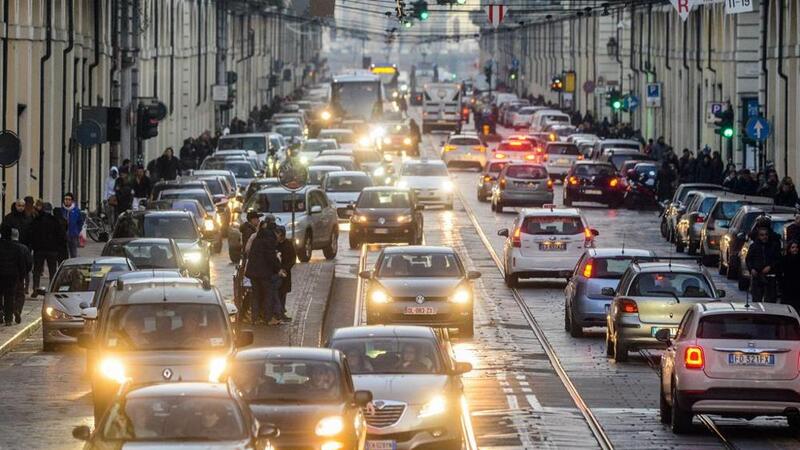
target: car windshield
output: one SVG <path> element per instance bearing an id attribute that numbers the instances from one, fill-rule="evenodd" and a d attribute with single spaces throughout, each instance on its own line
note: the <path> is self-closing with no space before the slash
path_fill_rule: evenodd
<path id="1" fill-rule="evenodd" d="M 342 170 L 342 168 L 316 168 L 312 167 L 308 169 L 308 173 L 307 184 L 312 185 L 321 185 L 327 174 L 331 172 L 338 171 Z"/>
<path id="2" fill-rule="evenodd" d="M 344 170 L 349 171 L 356 170 L 356 165 L 352 158 L 345 156 L 323 156 L 315 159 L 313 162 L 314 165 L 323 166 L 325 165 L 330 166 L 339 167 L 338 171 L 339 170 Z"/>
<path id="3" fill-rule="evenodd" d="M 246 161 L 240 161 L 236 162 L 232 161 L 212 161 L 207 164 L 204 164 L 204 169 L 213 170 L 228 170 L 232 172 L 236 178 L 240 179 L 243 178 L 247 179 L 255 177 L 255 171 L 252 165 Z"/>
<path id="4" fill-rule="evenodd" d="M 698 325 L 697 334 L 698 338 L 716 339 L 763 340 L 795 341 L 800 340 L 800 324 L 797 319 L 789 316 L 766 314 L 731 313 L 733 314 L 715 314 L 702 317 Z"/>
<path id="5" fill-rule="evenodd" d="M 463 137 L 459 138 L 453 138 L 448 141 L 448 145 L 465 146 L 478 146 L 482 145 L 481 141 L 476 138 L 466 138 Z"/>
<path id="6" fill-rule="evenodd" d="M 285 358 L 279 359 L 253 360 L 243 360 L 235 362 L 234 379 L 248 403 L 276 403 L 280 402 L 301 403 L 328 403 L 341 401 L 344 381 L 340 375 L 341 371 L 337 364 L 325 361 Z"/>
<path id="7" fill-rule="evenodd" d="M 252 150 L 260 154 L 266 153 L 267 150 L 266 145 L 266 141 L 264 137 L 257 136 L 252 137 L 224 136 L 219 138 L 218 150 Z"/>
<path id="8" fill-rule="evenodd" d="M 326 192 L 359 192 L 366 187 L 372 186 L 372 182 L 369 176 L 363 175 L 334 175 L 326 177 L 325 188 Z"/>
<path id="9" fill-rule="evenodd" d="M 321 139 L 335 139 L 338 144 L 352 144 L 354 141 L 354 134 L 349 131 L 333 132 L 335 131 L 324 131 L 324 130 L 319 133 L 318 138 Z"/>
<path id="10" fill-rule="evenodd" d="M 130 259 L 138 269 L 176 268 L 180 266 L 178 256 L 169 243 L 147 242 L 130 242 L 122 244 L 111 244 L 108 249 L 103 252 L 105 256 L 115 256 L 126 257 Z"/>
<path id="11" fill-rule="evenodd" d="M 533 144 L 527 140 L 520 140 L 516 141 L 506 142 L 501 142 L 498 146 L 496 151 L 517 151 L 530 152 L 534 150 Z"/>
<path id="12" fill-rule="evenodd" d="M 419 277 L 446 278 L 459 278 L 463 277 L 462 270 L 454 254 L 436 253 L 404 253 L 402 254 L 385 254 L 380 263 L 377 273 L 377 278 L 396 278 Z"/>
<path id="13" fill-rule="evenodd" d="M 610 165 L 602 164 L 580 164 L 574 166 L 573 174 L 577 176 L 589 177 L 598 176 L 612 176 L 615 172 L 614 168 Z"/>
<path id="14" fill-rule="evenodd" d="M 641 160 L 646 158 L 642 157 L 637 156 L 639 155 L 623 154 L 616 154 L 609 157 L 609 161 L 614 167 L 618 168 L 622 166 L 626 161 L 635 160 Z"/>
<path id="15" fill-rule="evenodd" d="M 416 164 L 405 164 L 402 168 L 402 176 L 412 176 L 416 177 L 423 176 L 448 176 L 447 168 L 442 164 L 432 164 L 418 163 Z"/>
<path id="16" fill-rule="evenodd" d="M 620 279 L 629 266 L 634 257 L 621 255 L 612 257 L 597 257 L 588 259 L 584 265 L 583 269 L 584 275 L 589 274 L 590 278 L 611 279 Z M 652 258 L 646 257 L 636 257 L 637 261 L 644 262 L 652 260 Z"/>
<path id="17" fill-rule="evenodd" d="M 332 347 L 343 352 L 346 356 L 350 370 L 354 375 L 367 374 L 439 374 L 444 373 L 444 368 L 434 340 L 432 339 L 401 337 L 380 337 L 371 336 L 362 338 L 339 339 L 332 341 Z"/>
<path id="18" fill-rule="evenodd" d="M 159 193 L 158 200 L 166 200 L 187 199 L 196 200 L 201 203 L 206 211 L 213 211 L 215 207 L 213 202 L 209 197 L 206 192 L 190 191 L 163 191 Z"/>
<path id="19" fill-rule="evenodd" d="M 184 350 L 221 351 L 229 347 L 231 332 L 226 325 L 226 320 L 221 306 L 217 304 L 207 304 L 176 302 L 161 302 L 159 289 L 159 303 L 138 303 L 117 305 L 110 308 L 102 344 L 110 350 L 129 351 L 155 351 Z"/>
<path id="20" fill-rule="evenodd" d="M 144 216 L 143 229 L 137 234 L 130 236 L 118 236 L 121 237 L 141 237 L 164 238 L 170 238 L 178 240 L 194 240 L 198 239 L 198 231 L 194 223 L 191 218 L 183 216 L 167 217 L 169 216 L 157 216 Z"/>
<path id="21" fill-rule="evenodd" d="M 628 295 L 635 296 L 664 297 L 670 297 L 707 298 L 713 296 L 712 291 L 706 279 L 702 275 L 693 273 L 665 272 L 652 272 L 648 273 L 640 273 L 631 284 Z"/>
<path id="22" fill-rule="evenodd" d="M 371 163 L 377 163 L 383 161 L 383 157 L 381 153 L 371 150 L 358 150 L 353 153 L 353 157 L 358 164 Z"/>
<path id="23" fill-rule="evenodd" d="M 559 144 L 557 145 L 551 144 L 546 147 L 547 149 L 547 153 L 551 155 L 563 155 L 576 156 L 581 154 L 577 146 L 573 145 Z"/>
<path id="24" fill-rule="evenodd" d="M 102 286 L 106 274 L 113 272 L 118 272 L 131 270 L 127 264 L 87 264 L 85 265 L 66 265 L 61 268 L 52 287 L 52 292 L 86 292 L 95 291 Z"/>
<path id="25" fill-rule="evenodd" d="M 364 191 L 359 197 L 357 205 L 358 208 L 410 208 L 410 202 L 409 193 L 402 191 Z"/>
<path id="26" fill-rule="evenodd" d="M 699 212 L 707 215 L 713 205 L 716 201 L 716 197 L 706 197 L 702 202 L 699 207 L 698 210 Z"/>
<path id="27" fill-rule="evenodd" d="M 292 194 L 288 192 L 271 192 L 269 193 L 258 193 L 252 196 L 245 206 L 244 211 L 254 211 L 260 213 L 283 213 L 292 211 Z M 302 194 L 294 194 L 294 209 L 296 212 L 301 211 L 305 211 L 305 196 Z"/>
<path id="28" fill-rule="evenodd" d="M 717 220 L 731 220 L 741 206 L 743 206 L 745 203 L 741 201 L 724 201 L 719 203 L 718 207 L 714 210 L 713 218 Z"/>
<path id="29" fill-rule="evenodd" d="M 543 167 L 530 165 L 513 165 L 506 168 L 506 176 L 508 177 L 522 179 L 543 179 L 548 177 L 547 171 Z"/>
<path id="30" fill-rule="evenodd" d="M 103 423 L 102 432 L 104 439 L 113 441 L 117 440 L 138 442 L 167 441 L 230 441 L 247 439 L 247 433 L 242 414 L 234 400 L 227 398 L 213 398 L 197 396 L 172 396 L 134 397 L 113 405 Z"/>
<path id="31" fill-rule="evenodd" d="M 585 229 L 581 218 L 577 216 L 535 216 L 525 218 L 520 228 L 522 233 L 531 235 L 570 236 L 578 234 L 583 234 Z"/>
<path id="32" fill-rule="evenodd" d="M 324 150 L 337 148 L 332 143 L 325 141 L 307 141 L 302 144 L 300 152 L 319 153 Z"/>
<path id="33" fill-rule="evenodd" d="M 490 163 L 487 171 L 491 174 L 499 174 L 502 170 L 508 163 L 506 162 L 492 162 L 494 163 Z"/>
<path id="34" fill-rule="evenodd" d="M 205 214 L 205 210 L 200 203 L 194 200 L 186 199 L 181 199 L 177 200 L 174 200 L 170 202 L 167 202 L 168 206 L 159 209 L 186 211 L 190 212 L 194 215 L 196 219 L 200 220 Z"/>
<path id="35" fill-rule="evenodd" d="M 217 178 L 213 178 L 209 177 L 210 178 L 203 178 L 204 181 L 210 192 L 213 196 L 226 195 L 227 193 L 223 186 L 221 181 Z"/>
<path id="36" fill-rule="evenodd" d="M 282 136 L 293 137 L 298 137 L 302 135 L 302 131 L 300 127 L 296 125 L 276 125 L 272 130 L 277 133 L 281 134 Z"/>
<path id="37" fill-rule="evenodd" d="M 408 124 L 395 124 L 390 127 L 387 128 L 387 132 L 388 134 L 399 135 L 404 135 L 410 133 L 410 128 Z"/>

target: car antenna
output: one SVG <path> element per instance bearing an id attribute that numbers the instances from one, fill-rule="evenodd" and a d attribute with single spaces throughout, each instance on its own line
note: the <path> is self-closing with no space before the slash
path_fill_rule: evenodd
<path id="1" fill-rule="evenodd" d="M 627 233 L 623 232 L 622 246 L 621 250 L 621 254 L 624 255 L 625 253 L 625 244 L 626 234 Z"/>
<path id="2" fill-rule="evenodd" d="M 749 308 L 751 307 L 750 300 L 750 291 L 748 288 L 746 291 L 745 306 L 745 308 Z"/>

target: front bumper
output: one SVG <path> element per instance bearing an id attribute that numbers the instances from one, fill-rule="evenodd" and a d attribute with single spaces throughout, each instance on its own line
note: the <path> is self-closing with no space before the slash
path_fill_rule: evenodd
<path id="1" fill-rule="evenodd" d="M 391 426 L 382 428 L 368 427 L 367 441 L 394 441 L 396 450 L 435 449 L 449 442 L 460 441 L 461 437 L 461 428 L 460 407 L 450 408 L 443 414 L 436 416 L 424 418 L 419 417 L 419 406 L 409 405 L 398 423 Z"/>
<path id="2" fill-rule="evenodd" d="M 481 168 L 486 165 L 487 161 L 485 153 L 478 154 L 466 153 L 459 153 L 453 154 L 453 152 L 445 152 L 442 158 L 448 166 L 476 166 L 480 165 Z"/>
<path id="3" fill-rule="evenodd" d="M 84 320 L 80 319 L 75 319 L 71 320 L 43 320 L 42 325 L 43 343 L 48 344 L 77 344 L 77 336 L 84 331 Z"/>
<path id="4" fill-rule="evenodd" d="M 364 225 L 351 222 L 350 235 L 359 240 L 372 243 L 376 243 L 385 242 L 389 243 L 394 242 L 410 242 L 415 236 L 416 224 L 411 223 L 400 225 L 384 224 L 386 225 L 374 224 L 370 224 Z"/>
<path id="5" fill-rule="evenodd" d="M 376 304 L 370 301 L 367 306 L 367 320 L 369 324 L 388 324 L 407 323 L 424 326 L 441 327 L 460 327 L 473 316 L 473 307 L 472 302 L 464 304 L 457 304 L 443 300 L 426 302 L 419 304 L 413 301 L 394 301 L 384 304 Z M 433 308 L 436 314 L 406 314 L 407 308 L 426 307 Z"/>
<path id="6" fill-rule="evenodd" d="M 544 204 L 549 204 L 553 203 L 553 191 L 514 191 L 505 190 L 499 191 L 498 198 L 499 203 L 505 206 L 540 206 Z"/>

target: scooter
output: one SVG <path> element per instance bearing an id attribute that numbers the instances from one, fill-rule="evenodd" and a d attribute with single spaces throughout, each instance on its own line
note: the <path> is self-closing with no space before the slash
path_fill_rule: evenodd
<path id="1" fill-rule="evenodd" d="M 655 179 L 651 177 L 641 179 L 637 179 L 629 178 L 626 192 L 624 198 L 624 205 L 629 209 L 657 209 L 659 206 L 655 188 Z"/>

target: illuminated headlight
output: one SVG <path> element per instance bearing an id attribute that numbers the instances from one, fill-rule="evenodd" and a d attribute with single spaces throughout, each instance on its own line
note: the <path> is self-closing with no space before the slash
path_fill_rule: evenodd
<path id="1" fill-rule="evenodd" d="M 369 147 L 370 145 L 370 141 L 369 137 L 364 136 L 364 137 L 359 138 L 358 142 L 360 146 L 365 147 Z"/>
<path id="2" fill-rule="evenodd" d="M 450 301 L 454 303 L 464 304 L 469 302 L 471 298 L 470 292 L 464 288 L 460 288 L 450 297 Z"/>
<path id="3" fill-rule="evenodd" d="M 123 363 L 119 359 L 113 358 L 107 358 L 102 361 L 99 366 L 99 373 L 105 378 L 122 384 L 126 381 L 125 370 Z"/>
<path id="4" fill-rule="evenodd" d="M 408 186 L 408 182 L 404 180 L 401 180 L 397 182 L 397 187 L 402 188 L 407 188 Z"/>
<path id="5" fill-rule="evenodd" d="M 322 120 L 327 121 L 331 119 L 332 118 L 332 114 L 329 111 L 325 110 L 324 112 L 323 110 L 320 116 Z"/>
<path id="6" fill-rule="evenodd" d="M 443 414 L 446 410 L 447 403 L 445 397 L 438 395 L 434 397 L 420 409 L 418 416 L 422 418 L 428 417 L 436 415 Z"/>
<path id="7" fill-rule="evenodd" d="M 400 86 L 400 90 L 404 92 L 408 90 L 409 86 L 406 84 L 401 84 Z"/>
<path id="8" fill-rule="evenodd" d="M 454 188 L 454 183 L 453 185 L 452 181 L 445 181 L 442 186 L 442 188 L 445 192 L 449 193 L 452 192 Z"/>
<path id="9" fill-rule="evenodd" d="M 363 215 L 354 215 L 353 217 L 353 221 L 355 222 L 362 223 L 366 223 L 368 219 L 367 220 L 367 216 Z"/>
<path id="10" fill-rule="evenodd" d="M 183 259 L 187 262 L 196 264 L 202 261 L 203 257 L 202 253 L 194 251 L 190 252 L 188 252 L 183 255 Z"/>
<path id="11" fill-rule="evenodd" d="M 392 97 L 395 98 L 396 98 L 400 95 L 399 94 L 397 91 L 393 91 L 392 93 Z"/>
<path id="12" fill-rule="evenodd" d="M 386 132 L 384 128 L 379 126 L 372 129 L 370 133 L 372 137 L 377 138 L 382 138 L 385 134 Z"/>
<path id="13" fill-rule="evenodd" d="M 71 316 L 64 312 L 58 309 L 49 306 L 45 308 L 45 318 L 49 320 L 70 320 Z"/>
<path id="14" fill-rule="evenodd" d="M 204 220 L 204 229 L 207 231 L 213 231 L 215 228 L 215 221 L 209 218 Z"/>
<path id="15" fill-rule="evenodd" d="M 209 364 L 209 382 L 214 383 L 219 383 L 227 367 L 227 359 L 223 357 L 216 357 L 211 360 Z"/>
<path id="16" fill-rule="evenodd" d="M 401 215 L 397 217 L 397 222 L 402 224 L 405 223 L 410 223 L 412 220 L 412 216 L 410 215 Z"/>
<path id="17" fill-rule="evenodd" d="M 382 304 L 388 303 L 390 300 L 390 298 L 386 292 L 380 289 L 377 289 L 371 293 L 370 298 L 372 302 Z"/>
<path id="18" fill-rule="evenodd" d="M 300 159 L 301 164 L 303 165 L 307 165 L 309 162 L 308 158 L 305 156 L 301 156 Z"/>
<path id="19" fill-rule="evenodd" d="M 407 137 L 403 139 L 403 144 L 406 145 L 411 145 L 412 143 L 412 142 L 411 138 Z"/>
<path id="20" fill-rule="evenodd" d="M 383 176 L 385 173 L 385 169 L 381 166 L 380 166 L 373 171 L 373 175 L 377 177 Z"/>
<path id="21" fill-rule="evenodd" d="M 322 419 L 318 422 L 315 428 L 315 434 L 318 436 L 333 436 L 337 435 L 342 432 L 344 428 L 344 424 L 343 419 L 339 416 L 330 416 Z"/>
<path id="22" fill-rule="evenodd" d="M 384 137 L 383 139 L 383 143 L 389 145 L 387 144 L 391 144 L 392 141 L 390 137 Z"/>

